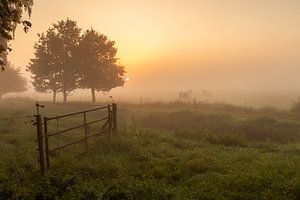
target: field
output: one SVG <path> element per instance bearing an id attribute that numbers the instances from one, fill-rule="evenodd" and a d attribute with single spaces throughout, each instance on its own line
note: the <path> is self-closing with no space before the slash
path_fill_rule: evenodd
<path id="1" fill-rule="evenodd" d="M 0 199 L 250 199 L 300 199 L 300 129 L 299 116 L 296 112 L 266 108 L 258 109 L 222 104 L 212 104 L 202 103 L 192 104 L 170 103 L 157 103 L 141 105 L 124 104 L 119 103 L 118 118 L 119 128 L 118 135 L 108 141 L 107 135 L 96 137 L 90 143 L 89 150 L 82 154 L 85 145 L 78 145 L 74 148 L 70 148 L 54 157 L 51 169 L 46 173 L 45 177 L 41 177 L 37 157 L 37 148 L 35 127 L 30 123 L 24 123 L 32 118 L 10 120 L 2 119 L 16 116 L 31 115 L 35 113 L 34 101 L 26 99 L 17 99 L 13 100 L 2 100 L 0 107 L 0 171 Z M 46 107 L 41 110 L 42 114 L 52 115 L 85 109 L 92 105 L 80 105 L 75 103 L 69 105 L 45 103 Z M 79 123 L 80 119 L 74 118 L 69 123 Z"/>

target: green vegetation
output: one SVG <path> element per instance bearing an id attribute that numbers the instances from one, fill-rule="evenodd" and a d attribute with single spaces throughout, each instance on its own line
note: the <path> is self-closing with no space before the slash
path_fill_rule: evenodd
<path id="1" fill-rule="evenodd" d="M 293 112 L 276 110 L 268 108 L 262 109 L 247 108 L 221 104 L 200 104 L 194 105 L 173 103 L 167 104 L 158 103 L 142 105 L 119 104 L 119 133 L 110 143 L 105 135 L 96 138 L 92 141 L 88 152 L 84 154 L 74 154 L 74 148 L 69 149 L 53 158 L 52 169 L 48 171 L 45 177 L 40 177 L 37 159 L 34 127 L 29 124 L 20 123 L 16 120 L 10 124 L 4 120 L 0 121 L 0 199 L 256 199 L 300 199 L 300 124 Z M 34 112 L 33 102 L 24 100 L 21 102 L 9 100 L 0 104 L 0 117 L 22 115 Z M 89 106 L 53 104 L 46 104 L 46 108 L 42 112 L 52 115 L 64 112 L 80 110 Z M 84 145 L 78 145 L 75 150 L 84 149 Z M 73 119 L 74 123 L 79 123 L 80 119 Z"/>
<path id="2" fill-rule="evenodd" d="M 117 49 L 114 41 L 110 40 L 106 35 L 99 33 L 91 28 L 83 32 L 78 26 L 76 21 L 68 19 L 59 21 L 56 23 L 44 33 L 38 35 L 39 38 L 34 47 L 35 50 L 33 59 L 31 59 L 27 70 L 32 73 L 34 89 L 38 92 L 44 93 L 53 92 L 53 102 L 55 102 L 57 93 L 61 92 L 63 95 L 63 101 L 66 102 L 69 95 L 76 89 L 90 89 L 92 96 L 92 102 L 96 101 L 95 93 L 100 91 L 107 92 L 116 87 L 123 86 L 125 81 L 125 71 L 124 67 L 117 64 L 118 60 L 117 55 Z"/>

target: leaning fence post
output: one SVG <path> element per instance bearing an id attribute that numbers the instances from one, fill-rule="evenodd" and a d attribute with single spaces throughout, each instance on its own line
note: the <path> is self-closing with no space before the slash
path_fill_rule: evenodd
<path id="1" fill-rule="evenodd" d="M 112 116 L 111 109 L 111 105 L 108 105 L 108 116 L 109 130 L 109 142 L 111 140 L 112 130 Z"/>
<path id="2" fill-rule="evenodd" d="M 112 127 L 113 131 L 112 129 L 114 135 L 118 134 L 117 133 L 117 128 L 118 130 L 117 125 L 117 105 L 118 104 L 114 103 L 112 105 Z"/>
<path id="3" fill-rule="evenodd" d="M 47 133 L 48 135 L 48 126 L 47 128 L 48 121 L 46 117 L 44 117 L 44 130 L 45 142 L 45 146 L 46 160 L 46 164 L 48 169 L 50 168 L 50 164 L 49 151 L 49 143 Z"/>
<path id="4" fill-rule="evenodd" d="M 41 115 L 37 114 L 39 115 L 35 115 L 36 119 L 37 135 L 38 146 L 39 154 L 39 160 L 41 172 L 42 175 L 44 175 L 45 171 L 45 162 L 43 146 L 43 135 L 42 122 Z"/>

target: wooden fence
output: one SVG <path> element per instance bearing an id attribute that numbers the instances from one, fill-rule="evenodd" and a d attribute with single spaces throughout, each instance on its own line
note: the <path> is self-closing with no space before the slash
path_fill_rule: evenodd
<path id="1" fill-rule="evenodd" d="M 50 169 L 50 158 L 53 153 L 60 151 L 66 148 L 79 143 L 85 143 L 86 151 L 88 148 L 88 139 L 92 137 L 98 136 L 98 135 L 108 133 L 108 139 L 110 140 L 113 135 L 117 133 L 117 104 L 113 103 L 108 105 L 103 106 L 76 112 L 64 114 L 52 117 L 44 117 L 43 121 L 41 116 L 38 111 L 36 116 L 37 141 L 38 141 L 39 159 L 40 167 L 42 175 L 44 175 L 46 169 Z M 55 136 L 62 135 L 73 130 L 83 128 L 84 128 L 84 133 L 81 138 L 63 145 L 51 149 L 49 146 L 49 141 Z M 53 132 L 49 131 L 48 124 L 52 121 L 69 117 L 74 116 L 79 116 L 82 115 L 82 124 L 71 127 L 66 129 Z M 103 110 L 107 108 L 107 113 L 105 117 L 95 120 L 88 122 L 87 118 L 87 114 L 91 112 Z M 102 122 L 100 129 L 95 133 L 91 133 L 89 128 L 92 124 L 96 124 Z"/>

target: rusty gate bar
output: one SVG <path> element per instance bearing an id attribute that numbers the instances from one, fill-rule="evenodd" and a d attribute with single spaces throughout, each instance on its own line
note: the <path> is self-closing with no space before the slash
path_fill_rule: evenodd
<path id="1" fill-rule="evenodd" d="M 90 121 L 92 122 L 88 122 L 85 124 L 89 125 L 99 122 L 103 121 L 108 119 L 108 117 L 104 117 L 104 118 L 98 120 Z"/>
<path id="2" fill-rule="evenodd" d="M 53 153 L 63 149 L 74 144 L 81 143 L 85 141 L 87 139 L 85 138 L 81 139 L 80 139 L 67 144 L 56 148 L 49 151 L 49 153 Z M 100 134 L 105 132 L 107 130 L 102 130 L 94 134 L 88 135 L 87 138 L 88 139 L 92 137 L 100 135 Z"/>
<path id="3" fill-rule="evenodd" d="M 85 126 L 85 124 L 80 125 L 76 126 L 75 126 L 64 130 L 49 134 L 47 134 L 47 137 L 50 137 L 64 133 L 75 129 L 81 128 Z"/>
<path id="4" fill-rule="evenodd" d="M 53 153 L 57 151 L 72 145 L 78 143 L 84 142 L 86 138 L 82 138 L 84 139 L 80 139 L 67 144 L 56 148 L 49 151 L 49 153 Z"/>
<path id="5" fill-rule="evenodd" d="M 80 114 L 85 112 L 89 112 L 98 110 L 103 109 L 108 107 L 107 105 L 105 106 L 99 107 L 91 109 L 89 109 L 81 111 L 70 113 L 65 114 L 56 116 L 54 117 L 47 117 L 47 119 L 48 121 L 57 119 L 70 116 Z"/>
<path id="6" fill-rule="evenodd" d="M 89 125 L 99 122 L 106 120 L 108 120 L 108 117 L 107 117 L 97 120 L 89 122 L 88 122 L 85 124 L 80 125 L 73 127 L 60 131 L 53 133 L 45 135 L 45 137 L 49 137 L 47 138 L 60 134 L 76 129 L 81 128 L 86 126 L 84 125 Z M 46 121 L 49 121 L 49 118 L 45 117 Z"/>
<path id="7" fill-rule="evenodd" d="M 100 135 L 100 134 L 105 132 L 105 130 L 102 130 L 98 132 L 93 134 L 88 135 L 87 138 L 89 138 Z"/>

